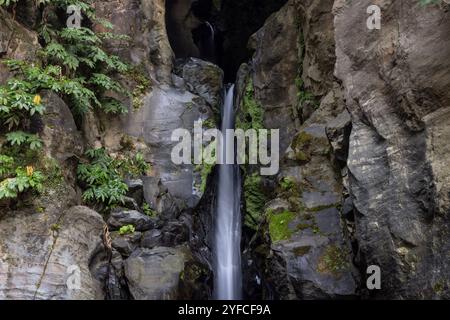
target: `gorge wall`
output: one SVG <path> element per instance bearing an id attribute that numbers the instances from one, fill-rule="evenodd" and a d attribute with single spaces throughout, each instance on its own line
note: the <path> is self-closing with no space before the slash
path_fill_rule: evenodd
<path id="1" fill-rule="evenodd" d="M 210 128 L 217 127 L 225 83 L 236 82 L 237 128 L 280 129 L 280 172 L 274 176 L 259 176 L 259 166 L 243 164 L 243 225 L 242 252 L 244 299 L 449 299 L 450 199 L 449 143 L 450 101 L 450 6 L 444 3 L 422 6 L 419 1 L 367 0 L 358 1 L 334 0 L 244 1 L 111 0 L 95 2 L 97 16 L 112 21 L 115 33 L 130 36 L 126 45 L 116 40 L 107 40 L 104 47 L 134 67 L 132 72 L 117 77 L 132 95 L 120 97 L 129 113 L 115 116 L 92 110 L 82 116 L 72 115 L 70 103 L 51 91 L 41 93 L 46 112 L 32 119 L 44 144 L 40 164 L 51 177 L 43 192 L 0 203 L 0 299 L 211 299 L 213 290 L 212 246 L 217 173 L 213 166 L 179 165 L 171 163 L 172 131 L 180 127 L 193 131 L 195 121 L 200 119 Z M 139 153 L 152 168 L 142 176 L 127 179 L 128 191 L 124 204 L 111 209 L 87 203 L 81 197 L 84 186 L 77 178 L 77 163 L 85 160 L 84 151 L 101 147 L 117 158 Z M 32 12 L 21 11 L 14 18 L 11 10 L 0 8 L 0 59 L 39 60 L 40 39 L 35 27 L 43 12 L 33 6 Z M 381 30 L 366 29 L 367 7 L 374 3 L 382 9 Z M 367 290 L 367 266 L 381 267 L 382 290 Z M 71 290 L 67 283 L 71 266 L 79 267 L 82 290 Z M 214 50 L 205 50 L 206 21 L 214 28 Z M 0 63 L 0 84 L 4 84 L 13 74 Z M 136 231 L 122 236 L 120 228 L 133 225 Z M 100 33 L 105 27 L 94 22 L 91 27 Z M 6 144 L 4 129 L 0 130 L 0 144 Z M 23 0 L 18 8 L 28 7 Z"/>

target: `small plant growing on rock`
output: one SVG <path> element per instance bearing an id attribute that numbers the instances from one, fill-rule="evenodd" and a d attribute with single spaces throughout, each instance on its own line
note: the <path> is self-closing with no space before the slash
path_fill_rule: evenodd
<path id="1" fill-rule="evenodd" d="M 5 174 L 6 178 L 0 182 L 0 200 L 6 198 L 16 198 L 18 194 L 26 191 L 30 189 L 40 192 L 43 186 L 44 177 L 41 172 L 35 171 L 29 168 L 33 167 L 21 168 L 23 167 L 19 167 L 15 169 L 15 173 L 11 175 Z"/>
<path id="2" fill-rule="evenodd" d="M 133 234 L 135 231 L 135 227 L 132 225 L 128 225 L 121 227 L 119 230 L 119 234 L 122 236 L 130 234 Z"/>
<path id="3" fill-rule="evenodd" d="M 155 217 L 157 214 L 157 212 L 151 208 L 149 204 L 148 203 L 144 203 L 142 207 L 143 212 L 148 216 L 151 217 Z"/>
<path id="4" fill-rule="evenodd" d="M 292 178 L 288 177 L 283 177 L 280 181 L 280 187 L 281 187 L 283 191 L 287 191 L 291 190 L 295 187 L 295 183 Z"/>

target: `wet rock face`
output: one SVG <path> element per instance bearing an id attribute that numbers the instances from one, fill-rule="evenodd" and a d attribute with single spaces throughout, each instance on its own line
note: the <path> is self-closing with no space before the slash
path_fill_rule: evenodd
<path id="1" fill-rule="evenodd" d="M 0 58 L 15 59 L 21 60 L 21 59 L 30 61 L 34 59 L 37 51 L 39 47 L 37 35 L 36 33 L 25 28 L 17 22 L 12 20 L 9 14 L 0 7 Z M 0 84 L 4 82 L 9 78 L 10 74 L 7 67 L 3 64 L 0 64 Z"/>
<path id="2" fill-rule="evenodd" d="M 125 262 L 125 273 L 128 280 L 131 293 L 134 299 L 139 300 L 172 300 L 177 298 L 180 279 L 181 274 L 184 269 L 185 257 L 182 251 L 178 249 L 161 247 L 151 249 L 142 249 L 134 252 Z"/>
<path id="3" fill-rule="evenodd" d="M 114 26 L 114 33 L 123 34 L 130 36 L 132 40 L 125 44 L 112 41 L 108 44 L 109 50 L 117 53 L 123 58 L 135 65 L 139 65 L 149 73 L 155 81 L 166 83 L 170 83 L 171 75 L 173 54 L 167 36 L 165 18 L 165 0 L 128 0 L 124 1 L 120 0 L 112 1 L 97 1 L 95 4 L 97 17 L 109 20 Z M 96 26 L 97 29 L 101 30 L 102 26 Z"/>
<path id="4" fill-rule="evenodd" d="M 183 79 L 189 91 L 205 99 L 208 104 L 212 107 L 216 114 L 220 114 L 222 97 L 223 83 L 223 72 L 217 65 L 195 58 L 190 58 L 178 64 L 175 69 L 174 72 Z"/>
<path id="5" fill-rule="evenodd" d="M 108 220 L 108 225 L 114 230 L 120 229 L 121 227 L 129 225 L 133 225 L 137 231 L 147 231 L 154 228 L 156 219 L 152 219 L 146 215 L 134 210 L 114 209 L 110 216 Z"/>
<path id="6" fill-rule="evenodd" d="M 249 45 L 255 49 L 255 53 L 252 60 L 252 66 L 254 70 L 252 77 L 255 90 L 255 98 L 262 106 L 264 110 L 264 127 L 269 128 L 280 129 L 280 149 L 282 153 L 287 147 L 291 138 L 295 131 L 296 122 L 294 113 L 297 106 L 296 78 L 301 63 L 298 56 L 299 45 L 298 40 L 299 31 L 296 27 L 297 11 L 294 2 L 291 1 L 267 20 L 263 28 L 253 35 Z"/>
<path id="7" fill-rule="evenodd" d="M 448 122 L 450 54 L 450 12 L 443 6 L 420 6 L 414 2 L 407 4 L 401 1 L 383 1 L 380 5 L 382 12 L 381 30 L 367 30 L 365 22 L 365 11 L 372 1 L 335 1 L 334 8 L 337 63 L 336 74 L 343 82 L 349 110 L 352 115 L 353 128 L 351 133 L 348 165 L 350 176 L 350 189 L 356 209 L 356 227 L 361 259 L 368 265 L 377 265 L 381 267 L 383 285 L 381 291 L 374 293 L 376 297 L 391 298 L 448 298 L 448 252 L 450 244 L 448 237 L 449 187 L 449 172 L 443 155 L 448 152 L 447 143 L 442 140 L 449 136 Z"/>
<path id="8" fill-rule="evenodd" d="M 256 49 L 250 72 L 254 86 L 254 95 L 264 112 L 264 127 L 280 129 L 280 150 L 282 158 L 278 176 L 264 178 L 261 192 L 266 195 L 266 205 L 260 214 L 262 218 L 261 230 L 257 235 L 258 241 L 252 240 L 249 251 L 254 253 L 244 257 L 256 269 L 256 278 L 262 278 L 260 289 L 263 297 L 279 299 L 312 299 L 347 298 L 356 296 L 359 280 L 358 272 L 353 264 L 353 254 L 341 216 L 344 188 L 337 164 L 333 161 L 338 153 L 346 161 L 345 139 L 348 135 L 349 115 L 345 117 L 343 100 L 339 85 L 333 82 L 334 50 L 334 39 L 332 29 L 332 1 L 289 1 L 280 11 L 269 18 L 263 28 L 251 38 L 250 43 Z M 245 274 L 254 295 L 258 290 L 254 282 L 255 274 Z M 327 134 L 327 127 L 334 139 L 335 156 Z M 308 95 L 313 103 L 301 99 Z M 244 66 L 239 74 L 246 74 Z M 243 96 L 241 83 L 239 98 Z"/>
<path id="9" fill-rule="evenodd" d="M 32 124 L 39 132 L 47 150 L 47 156 L 55 159 L 61 163 L 67 162 L 69 160 L 74 157 L 82 155 L 84 147 L 81 141 L 81 134 L 78 130 L 71 112 L 66 103 L 54 93 L 50 92 L 43 92 L 43 102 L 46 106 L 44 115 L 35 120 Z"/>
<path id="10" fill-rule="evenodd" d="M 13 212 L 0 220 L 0 228 L 2 236 L 0 240 L 0 299 L 57 299 L 80 299 L 84 300 L 97 299 L 103 299 L 100 284 L 92 277 L 88 267 L 91 256 L 100 242 L 103 228 L 103 220 L 99 214 L 85 207 L 74 207 L 63 212 L 52 211 L 47 213 Z M 80 277 L 79 288 L 71 287 L 70 284 L 78 284 L 75 280 L 71 280 L 77 273 Z"/>

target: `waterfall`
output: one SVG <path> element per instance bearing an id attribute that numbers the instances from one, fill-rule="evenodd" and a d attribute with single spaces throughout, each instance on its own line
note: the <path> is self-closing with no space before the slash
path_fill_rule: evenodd
<path id="1" fill-rule="evenodd" d="M 209 28 L 210 34 L 210 40 L 213 44 L 215 40 L 215 31 L 213 26 L 207 21 L 205 22 L 208 28 Z"/>
<path id="2" fill-rule="evenodd" d="M 241 234 L 241 218 L 240 207 L 241 185 L 239 167 L 237 164 L 225 164 L 225 160 L 219 167 L 216 216 L 215 225 L 215 298 L 222 300 L 234 300 L 241 299 L 242 284 L 241 275 L 241 254 L 240 250 Z M 221 131 L 225 135 L 227 129 L 234 129 L 234 122 L 235 122 L 233 102 L 234 98 L 234 85 L 232 85 L 227 92 L 223 106 Z M 224 142 L 221 147 L 222 151 L 221 159 L 226 159 L 226 149 L 234 148 L 234 141 L 228 141 L 224 138 Z"/>
<path id="3" fill-rule="evenodd" d="M 206 38 L 204 52 L 204 58 L 212 62 L 216 62 L 216 58 L 215 53 L 216 55 L 215 44 L 215 30 L 212 24 L 207 21 L 206 20 L 205 24 L 208 30 L 208 37 Z"/>

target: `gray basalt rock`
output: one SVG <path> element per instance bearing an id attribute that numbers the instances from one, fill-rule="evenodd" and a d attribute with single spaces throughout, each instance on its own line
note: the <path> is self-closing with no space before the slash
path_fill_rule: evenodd
<path id="1" fill-rule="evenodd" d="M 353 128 L 351 133 L 348 163 L 350 182 L 350 190 L 356 211 L 356 235 L 360 250 L 359 255 L 366 265 L 378 265 L 382 272 L 382 289 L 371 294 L 380 298 L 412 299 L 449 298 L 449 282 L 448 253 L 450 248 L 448 211 L 450 187 L 448 157 L 450 87 L 450 14 L 448 7 L 435 5 L 420 6 L 418 2 L 386 1 L 378 3 L 383 13 L 381 30 L 368 30 L 364 21 L 367 7 L 374 3 L 368 0 L 350 2 L 339 0 L 334 3 L 336 48 L 336 74 L 343 82 L 348 108 L 352 115 Z"/>
<path id="2" fill-rule="evenodd" d="M 176 74 L 183 78 L 190 92 L 198 95 L 205 99 L 208 103 L 215 111 L 218 115 L 220 112 L 220 108 L 223 86 L 223 71 L 215 64 L 194 58 L 190 58 L 183 62 L 177 65 L 175 70 Z"/>
<path id="3" fill-rule="evenodd" d="M 175 164 L 172 160 L 172 150 L 180 141 L 172 141 L 172 134 L 178 129 L 185 129 L 193 135 L 194 122 L 200 120 L 213 120 L 213 113 L 207 102 L 202 98 L 187 91 L 181 91 L 175 88 L 167 86 L 155 87 L 145 97 L 141 108 L 132 110 L 126 115 L 118 119 L 108 119 L 108 126 L 103 139 L 108 150 L 119 151 L 120 141 L 124 135 L 132 137 L 139 141 L 139 149 L 144 155 L 146 161 L 152 165 L 151 175 L 143 178 L 144 196 L 147 203 L 155 210 L 165 216 L 172 217 L 180 213 L 183 209 L 196 207 L 204 191 L 200 188 L 202 184 L 202 178 L 201 171 L 197 170 L 193 164 Z"/>
<path id="4" fill-rule="evenodd" d="M 177 299 L 178 295 L 178 288 L 180 281 L 180 277 L 185 267 L 186 258 L 182 249 L 162 247 L 158 247 L 153 249 L 140 249 L 134 252 L 124 263 L 125 270 L 125 274 L 128 280 L 130 291 L 134 299 L 139 300 L 170 300 Z"/>
<path id="5" fill-rule="evenodd" d="M 84 146 L 80 141 L 82 142 L 81 135 L 76 126 L 72 113 L 67 105 L 59 96 L 52 92 L 47 91 L 43 93 L 43 103 L 45 106 L 45 110 L 44 115 L 32 122 L 32 126 L 36 126 L 40 133 L 41 138 L 44 142 L 45 148 L 48 152 L 47 156 L 55 159 L 60 162 L 64 162 L 73 157 L 80 157 L 83 153 Z"/>
<path id="6" fill-rule="evenodd" d="M 36 33 L 25 28 L 16 21 L 13 20 L 11 15 L 0 7 L 0 57 L 2 58 L 22 60 L 32 61 L 35 59 L 37 51 L 40 47 L 38 42 L 38 38 Z M 0 64 L 0 84 L 4 83 L 9 78 L 10 74 L 7 67 L 3 64 Z"/>
<path id="7" fill-rule="evenodd" d="M 21 212 L 12 212 L 0 220 L 0 229 L 2 236 L 0 240 L 0 299 L 53 299 L 57 300 L 74 299 L 102 299 L 100 285 L 91 275 L 89 268 L 91 256 L 100 242 L 104 223 L 101 216 L 88 208 L 77 206 L 65 211 L 37 213 Z M 69 284 L 78 284 L 74 279 L 78 274 L 80 278 L 80 288 L 69 287 Z"/>
<path id="8" fill-rule="evenodd" d="M 299 34 L 295 27 L 297 14 L 295 4 L 291 1 L 278 12 L 270 16 L 262 29 L 255 33 L 250 40 L 250 45 L 255 51 L 252 61 L 252 67 L 254 71 L 251 76 L 253 80 L 256 101 L 261 104 L 265 114 L 264 119 L 264 126 L 269 129 L 280 129 L 280 152 L 283 153 L 288 146 L 291 138 L 299 124 L 295 119 L 295 114 L 297 106 L 297 90 L 295 84 L 299 66 L 301 62 L 297 53 L 299 49 L 298 38 Z"/>
<path id="9" fill-rule="evenodd" d="M 119 208 L 112 211 L 110 216 L 108 220 L 108 225 L 112 228 L 116 230 L 124 226 L 133 225 L 137 231 L 146 231 L 151 229 L 155 227 L 155 219 L 152 218 L 138 211 L 134 210 L 128 210 Z"/>
<path id="10" fill-rule="evenodd" d="M 345 110 L 340 86 L 333 79 L 334 55 L 334 46 L 332 5 L 334 1 L 328 0 L 296 1 L 292 0 L 267 20 L 263 28 L 252 37 L 250 44 L 256 51 L 250 68 L 242 66 L 239 78 L 245 77 L 245 69 L 253 79 L 255 98 L 264 110 L 264 127 L 280 129 L 280 151 L 282 155 L 278 177 L 264 178 L 262 191 L 267 197 L 266 206 L 261 214 L 265 219 L 256 235 L 260 241 L 253 241 L 259 246 L 248 249 L 254 254 L 248 262 L 251 267 L 261 271 L 252 277 L 261 277 L 264 288 L 262 296 L 268 298 L 295 299 L 351 298 L 357 295 L 359 276 L 353 261 L 353 253 L 342 222 L 340 208 L 343 198 L 343 187 L 341 178 L 335 173 L 339 171 L 331 156 L 333 150 L 326 133 L 326 127 L 338 127 L 344 120 L 338 117 Z M 243 82 L 238 80 L 240 91 L 237 100 L 242 101 Z M 302 101 L 300 96 L 310 96 L 315 103 Z"/>
<path id="11" fill-rule="evenodd" d="M 112 247 L 118 251 L 123 257 L 127 257 L 130 256 L 133 251 L 136 250 L 140 242 L 142 235 L 143 234 L 139 232 L 135 232 L 131 234 L 121 235 L 117 232 L 112 232 L 111 235 L 112 243 Z"/>
<path id="12" fill-rule="evenodd" d="M 97 1 L 95 4 L 97 17 L 109 20 L 114 26 L 114 33 L 128 35 L 132 40 L 128 43 L 117 42 L 113 40 L 108 43 L 108 49 L 116 53 L 134 65 L 140 66 L 141 70 L 151 75 L 151 78 L 158 82 L 165 83 L 171 83 L 171 75 L 173 55 L 169 42 L 166 30 L 165 13 L 165 0 L 114 0 L 112 1 Z M 96 25 L 95 29 L 99 31 L 107 31 L 100 25 Z"/>
<path id="13" fill-rule="evenodd" d="M 349 146 L 348 144 L 351 131 L 351 119 L 350 115 L 347 110 L 345 110 L 333 120 L 327 124 L 326 130 L 327 136 L 333 149 L 334 154 L 337 160 L 341 161 L 346 163 L 348 156 L 348 152 Z"/>
<path id="14" fill-rule="evenodd" d="M 153 229 L 144 233 L 141 242 L 141 246 L 144 248 L 152 249 L 157 246 L 161 246 L 162 234 L 161 230 L 157 229 Z"/>

